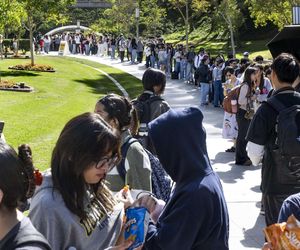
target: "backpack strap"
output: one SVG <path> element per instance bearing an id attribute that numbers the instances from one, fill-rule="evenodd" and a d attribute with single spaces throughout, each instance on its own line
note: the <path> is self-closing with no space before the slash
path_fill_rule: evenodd
<path id="1" fill-rule="evenodd" d="M 138 142 L 138 140 L 132 137 L 129 137 L 122 146 L 121 149 L 122 160 L 121 161 L 117 166 L 117 170 L 119 174 L 119 175 L 125 183 L 126 172 L 125 163 L 127 152 L 132 143 Z"/>

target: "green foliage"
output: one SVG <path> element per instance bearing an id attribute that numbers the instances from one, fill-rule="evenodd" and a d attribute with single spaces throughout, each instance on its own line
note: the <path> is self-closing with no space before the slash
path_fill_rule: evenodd
<path id="1" fill-rule="evenodd" d="M 243 25 L 244 19 L 240 9 L 237 3 L 237 0 L 222 0 L 220 4 L 216 6 L 216 16 L 220 18 L 220 20 L 218 20 L 218 24 L 219 22 L 221 26 L 227 30 L 228 30 L 228 22 L 231 22 L 234 31 L 236 31 Z"/>
<path id="2" fill-rule="evenodd" d="M 266 26 L 268 22 L 273 22 L 280 30 L 286 25 L 290 25 L 292 22 L 292 6 L 300 4 L 300 0 L 246 0 L 246 3 L 249 7 L 250 12 L 251 16 L 254 20 L 256 26 Z"/>
<path id="3" fill-rule="evenodd" d="M 91 27 L 94 31 L 105 33 L 111 33 L 118 34 L 122 33 L 128 35 L 135 34 L 137 19 L 136 21 L 135 11 L 137 7 L 139 7 L 140 13 L 139 22 L 140 30 L 143 35 L 156 35 L 163 32 L 163 28 L 164 22 L 163 18 L 165 15 L 165 9 L 160 7 L 157 0 L 147 0 L 139 1 L 139 3 L 135 0 L 118 0 L 116 1 L 112 0 L 112 8 L 104 10 L 103 17 L 98 19 Z"/>
<path id="4" fill-rule="evenodd" d="M 160 8 L 160 7 L 157 0 L 144 0 L 140 2 L 140 7 L 139 5 L 140 11 L 140 25 L 145 28 L 144 29 L 143 35 L 154 35 L 152 36 L 158 35 L 163 33 L 163 26 L 164 22 L 163 18 L 166 16 L 166 12 L 164 8 Z"/>
<path id="5" fill-rule="evenodd" d="M 21 23 L 22 17 L 25 15 L 24 10 L 17 0 L 1 0 L 0 3 L 0 14 L 1 12 L 0 19 L 0 33 L 1 31 L 16 32 L 16 30 L 19 34 L 19 30 L 21 27 Z"/>
<path id="6" fill-rule="evenodd" d="M 30 50 L 30 44 L 28 39 L 20 39 L 19 41 L 18 39 L 19 46 L 19 50 L 22 50 L 24 54 Z M 4 39 L 3 42 L 3 46 L 4 46 L 11 49 L 12 51 L 12 46 L 13 40 L 11 39 Z"/>

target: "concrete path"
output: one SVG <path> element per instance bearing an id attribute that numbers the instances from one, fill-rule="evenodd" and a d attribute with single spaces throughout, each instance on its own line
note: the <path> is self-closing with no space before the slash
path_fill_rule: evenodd
<path id="1" fill-rule="evenodd" d="M 230 218 L 230 250 L 253 249 L 261 249 L 264 241 L 263 229 L 264 225 L 264 217 L 259 215 L 261 194 L 259 187 L 261 178 L 260 175 L 260 167 L 247 167 L 234 165 L 234 153 L 225 153 L 225 149 L 232 147 L 232 142 L 222 139 L 222 134 L 223 110 L 220 108 L 215 108 L 211 105 L 202 109 L 204 116 L 204 123 L 207 133 L 207 145 L 210 158 L 214 169 L 221 178 L 228 206 Z M 199 100 L 200 94 L 199 90 L 193 86 L 184 83 L 178 80 L 168 80 L 164 97 L 172 107 L 180 107 L 199 106 Z M 142 64 L 130 66 L 128 62 L 122 63 L 118 60 L 112 60 L 108 58 L 102 58 L 90 56 L 75 56 L 115 67 L 133 75 L 141 79 L 145 68 Z"/>

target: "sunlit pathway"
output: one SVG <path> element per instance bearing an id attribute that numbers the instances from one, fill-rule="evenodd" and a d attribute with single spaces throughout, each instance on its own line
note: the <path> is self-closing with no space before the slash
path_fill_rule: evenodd
<path id="1" fill-rule="evenodd" d="M 247 249 L 260 249 L 264 242 L 264 238 L 262 230 L 264 226 L 264 218 L 259 215 L 261 194 L 259 189 L 260 181 L 260 168 L 251 166 L 251 167 L 234 166 L 234 154 L 230 153 L 225 153 L 225 149 L 232 147 L 231 143 L 223 139 L 221 135 L 222 133 L 223 111 L 219 108 L 209 107 L 202 108 L 204 116 L 204 123 L 207 133 L 207 143 L 209 155 L 214 169 L 219 175 L 222 181 L 225 194 L 229 210 L 230 220 L 230 249 L 234 250 Z M 199 90 L 192 86 L 179 81 L 168 80 L 164 97 L 173 108 L 180 107 L 199 106 Z M 119 60 L 112 60 L 108 58 L 102 58 L 90 56 L 75 56 L 77 57 L 98 62 L 115 67 L 133 75 L 141 79 L 145 69 L 143 65 L 130 65 L 126 62 L 121 64 Z"/>

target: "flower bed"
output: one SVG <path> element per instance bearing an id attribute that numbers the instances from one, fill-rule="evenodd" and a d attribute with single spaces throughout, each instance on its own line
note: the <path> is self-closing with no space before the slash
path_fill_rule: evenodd
<path id="1" fill-rule="evenodd" d="M 31 64 L 26 64 L 24 65 L 20 65 L 10 66 L 9 69 L 20 70 L 32 71 L 47 72 L 55 72 L 54 68 L 52 66 L 46 65 L 38 65 L 38 64 L 31 66 Z"/>
<path id="2" fill-rule="evenodd" d="M 32 92 L 34 89 L 31 87 L 22 82 L 20 83 L 16 83 L 10 80 L 1 80 L 0 83 L 0 90 L 9 91 L 29 92 Z"/>

